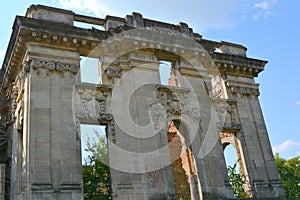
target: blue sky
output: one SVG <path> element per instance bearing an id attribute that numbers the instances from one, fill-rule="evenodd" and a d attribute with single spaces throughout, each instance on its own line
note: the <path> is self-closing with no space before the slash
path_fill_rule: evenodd
<path id="1" fill-rule="evenodd" d="M 103 18 L 107 14 L 123 17 L 133 11 L 142 13 L 144 17 L 176 24 L 182 21 L 188 23 L 191 28 L 196 32 L 200 33 L 204 38 L 218 41 L 222 40 L 242 44 L 248 48 L 248 57 L 260 58 L 269 61 L 265 69 L 256 80 L 261 84 L 260 88 L 261 94 L 260 99 L 272 146 L 274 152 L 278 152 L 282 157 L 287 158 L 296 156 L 300 156 L 300 92 L 299 88 L 300 84 L 300 67 L 297 60 L 300 56 L 299 46 L 300 26 L 300 16 L 299 11 L 300 5 L 300 1 L 294 0 L 210 0 L 162 1 L 154 0 L 150 1 L 130 0 L 111 1 L 107 0 L 43 0 L 39 1 L 29 0 L 10 0 L 0 7 L 0 63 L 2 64 L 4 55 L 7 47 L 11 32 L 14 19 L 16 15 L 24 15 L 28 7 L 32 4 L 41 4 L 68 9 L 80 14 L 95 16 Z"/>

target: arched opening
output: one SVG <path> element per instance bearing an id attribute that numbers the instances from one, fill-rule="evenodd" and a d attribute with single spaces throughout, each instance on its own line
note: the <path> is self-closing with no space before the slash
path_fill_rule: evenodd
<path id="1" fill-rule="evenodd" d="M 172 169 L 175 189 L 176 195 L 176 199 L 182 200 L 195 199 L 201 199 L 200 184 L 197 170 L 196 163 L 191 147 L 187 133 L 187 131 L 183 125 L 178 121 L 170 121 L 168 124 L 167 130 L 169 147 L 172 164 Z"/>
<path id="2" fill-rule="evenodd" d="M 235 135 L 235 133 L 228 133 L 222 132 L 220 135 L 224 156 L 225 161 L 228 171 L 228 176 L 230 184 L 231 184 L 235 199 L 236 198 L 246 198 L 251 197 L 251 193 L 249 183 L 248 175 L 242 150 L 242 148 L 241 144 L 239 140 Z"/>

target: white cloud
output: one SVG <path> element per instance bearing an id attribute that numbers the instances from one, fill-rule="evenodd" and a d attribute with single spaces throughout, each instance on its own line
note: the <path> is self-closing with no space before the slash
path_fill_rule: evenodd
<path id="1" fill-rule="evenodd" d="M 63 9 L 68 9 L 80 11 L 88 13 L 93 13 L 95 16 L 100 17 L 104 17 L 107 15 L 113 15 L 113 12 L 112 12 L 101 3 L 101 1 L 97 0 L 88 0 L 90 1 L 82 0 L 58 0 L 58 2 Z M 56 2 L 56 0 L 51 0 L 54 2 Z"/>
<path id="2" fill-rule="evenodd" d="M 289 151 L 293 151 L 294 153 L 298 150 L 300 150 L 300 143 L 299 141 L 287 140 L 282 143 L 278 145 L 275 145 L 273 148 L 273 152 L 276 153 L 288 153 Z"/>
<path id="3" fill-rule="evenodd" d="M 273 14 L 272 9 L 276 4 L 278 2 L 275 0 L 265 0 L 267 1 L 263 1 L 259 3 L 256 3 L 252 6 L 257 9 L 257 13 L 255 14 L 254 14 L 253 18 L 256 20 L 260 18 L 261 17 L 267 18 L 271 15 Z"/>

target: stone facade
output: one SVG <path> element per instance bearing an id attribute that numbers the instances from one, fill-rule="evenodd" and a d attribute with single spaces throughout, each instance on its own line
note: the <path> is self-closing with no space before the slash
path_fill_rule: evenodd
<path id="1" fill-rule="evenodd" d="M 254 199 L 285 199 L 285 193 L 280 182 L 258 98 L 260 89 L 254 79 L 264 68 L 266 61 L 246 57 L 246 47 L 228 42 L 218 42 L 204 39 L 184 23 L 176 25 L 144 18 L 140 13 L 133 13 L 124 18 L 109 16 L 103 19 L 79 15 L 70 11 L 33 4 L 27 11 L 25 17 L 16 17 L 12 34 L 1 71 L 1 77 L 0 172 L 0 199 L 22 199 L 26 200 L 45 199 L 83 199 L 83 184 L 81 162 L 81 141 L 80 124 L 106 125 L 106 130 L 113 199 L 188 199 L 233 199 L 233 193 L 229 183 L 223 151 L 229 143 L 236 148 L 241 172 L 245 179 L 244 189 Z M 80 56 L 99 58 L 99 75 L 101 80 L 99 84 L 83 83 L 80 79 Z M 164 60 L 171 63 L 169 85 L 161 85 L 159 67 Z M 103 26 L 102 30 L 75 27 L 74 21 Z"/>

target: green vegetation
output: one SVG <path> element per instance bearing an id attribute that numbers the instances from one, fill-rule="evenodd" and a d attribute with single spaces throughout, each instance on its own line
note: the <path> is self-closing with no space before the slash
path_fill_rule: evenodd
<path id="1" fill-rule="evenodd" d="M 108 162 L 106 137 L 96 132 L 97 139 L 92 141 L 88 140 L 87 149 L 91 154 L 85 161 L 83 166 L 84 188 L 84 200 L 92 200 L 96 199 L 98 200 L 111 199 L 110 176 Z"/>
<path id="2" fill-rule="evenodd" d="M 280 179 L 283 185 L 286 192 L 287 198 L 298 200 L 300 200 L 300 156 L 294 158 L 288 159 L 287 160 L 279 157 L 279 153 L 275 155 L 275 160 L 278 171 L 280 175 Z"/>
<path id="3" fill-rule="evenodd" d="M 235 199 L 236 198 L 249 198 L 249 196 L 244 190 L 243 185 L 245 182 L 245 178 L 244 176 L 243 178 L 238 169 L 237 161 L 233 166 L 228 166 L 228 175 L 230 183 L 231 184 Z"/>
<path id="4" fill-rule="evenodd" d="M 291 199 L 300 200 L 300 158 L 299 156 L 294 158 L 288 159 L 284 159 L 279 157 L 279 154 L 276 154 L 275 157 L 276 166 L 279 173 L 281 182 L 283 185 L 286 192 L 287 199 Z M 235 199 L 236 198 L 249 198 L 249 194 L 248 196 L 244 191 L 243 186 L 244 182 L 242 176 L 237 168 L 237 163 L 236 163 L 232 166 L 228 166 L 228 174 L 230 182 L 231 183 Z"/>
<path id="5" fill-rule="evenodd" d="M 96 133 L 97 139 L 87 142 L 87 150 L 92 154 L 85 161 L 83 166 L 84 186 L 84 200 L 103 199 L 111 199 L 110 177 L 108 163 L 107 149 L 107 145 L 105 136 Z M 275 160 L 278 171 L 280 175 L 280 179 L 283 185 L 286 192 L 287 198 L 298 200 L 300 200 L 300 157 L 296 157 L 291 159 L 284 159 L 279 157 L 279 153 L 275 155 Z M 239 173 L 237 162 L 232 166 L 228 166 L 228 176 L 231 184 L 235 198 L 249 198 L 249 195 L 244 191 L 243 184 L 245 184 L 245 178 Z"/>

